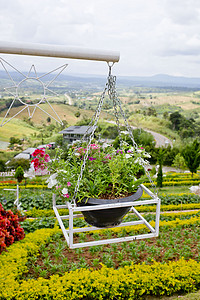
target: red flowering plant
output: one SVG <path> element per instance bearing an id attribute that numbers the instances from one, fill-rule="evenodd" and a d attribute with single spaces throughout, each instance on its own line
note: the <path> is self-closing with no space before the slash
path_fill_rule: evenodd
<path id="1" fill-rule="evenodd" d="M 36 149 L 32 154 L 32 155 L 34 158 L 31 162 L 33 163 L 34 169 L 35 171 L 39 170 L 39 169 L 43 171 L 43 170 L 47 169 L 48 163 L 50 161 L 50 157 L 49 155 L 45 153 L 45 149 L 43 148 L 39 149 Z"/>
<path id="2" fill-rule="evenodd" d="M 61 195 L 69 201 L 73 201 L 74 192 L 77 185 L 79 175 L 84 164 L 84 169 L 76 197 L 76 201 L 81 201 L 81 199 L 90 197 L 97 198 L 105 198 L 110 199 L 127 196 L 135 191 L 144 179 L 144 165 L 148 165 L 146 158 L 150 156 L 142 149 L 137 150 L 125 143 L 123 145 L 120 149 L 115 149 L 112 145 L 104 144 L 95 143 L 88 145 L 80 145 L 82 147 L 70 146 L 68 150 L 68 157 L 66 161 L 61 159 L 62 153 L 51 163 L 51 175 L 48 181 L 48 187 L 53 189 L 54 193 Z"/>
<path id="3" fill-rule="evenodd" d="M 11 210 L 5 211 L 1 203 L 0 204 L 0 253 L 6 250 L 6 247 L 12 244 L 16 241 L 22 240 L 25 236 L 25 234 L 23 228 L 20 227 L 18 215 L 15 215 Z"/>

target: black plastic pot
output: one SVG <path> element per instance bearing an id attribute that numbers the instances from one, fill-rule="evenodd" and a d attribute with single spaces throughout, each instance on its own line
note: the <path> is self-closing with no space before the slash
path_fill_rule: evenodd
<path id="1" fill-rule="evenodd" d="M 83 211 L 82 213 L 84 216 L 86 222 L 91 225 L 97 227 L 101 228 L 106 227 L 111 227 L 119 225 L 122 221 L 123 217 L 128 213 L 131 208 L 131 204 L 130 207 L 124 207 L 107 209 L 88 211 Z M 139 187 L 137 191 L 133 194 L 130 196 L 124 198 L 116 199 L 99 199 L 91 198 L 85 199 L 81 202 L 77 202 L 77 206 L 81 207 L 82 206 L 92 206 L 97 205 L 112 204 L 117 203 L 132 202 L 138 199 L 142 196 L 143 191 L 141 187 Z"/>

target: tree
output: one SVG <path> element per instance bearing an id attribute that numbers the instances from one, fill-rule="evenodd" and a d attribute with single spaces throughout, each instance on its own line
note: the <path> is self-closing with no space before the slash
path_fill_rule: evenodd
<path id="1" fill-rule="evenodd" d="M 164 119 L 168 119 L 169 115 L 170 114 L 166 111 L 164 112 L 163 113 L 163 117 Z"/>
<path id="2" fill-rule="evenodd" d="M 51 123 L 51 118 L 49 117 L 47 117 L 47 122 L 50 123 Z"/>
<path id="3" fill-rule="evenodd" d="M 14 178 L 15 177 L 19 183 L 24 179 L 24 172 L 22 167 L 20 165 L 16 170 Z"/>
<path id="4" fill-rule="evenodd" d="M 175 112 L 170 114 L 169 120 L 171 121 L 172 126 L 173 130 L 179 130 L 181 122 L 182 122 L 183 118 L 183 116 L 177 111 Z"/>
<path id="5" fill-rule="evenodd" d="M 200 164 L 200 143 L 196 140 L 194 140 L 192 144 L 187 145 L 182 152 L 182 154 L 185 160 L 186 165 L 189 169 L 193 177 L 193 173 L 196 173 L 198 168 Z"/>
<path id="6" fill-rule="evenodd" d="M 78 111 L 74 113 L 75 117 L 79 118 L 81 114 L 80 111 Z"/>
<path id="7" fill-rule="evenodd" d="M 21 146 L 22 142 L 19 138 L 11 137 L 10 138 L 9 142 L 11 147 L 12 145 L 16 144 L 20 144 Z"/>
<path id="8" fill-rule="evenodd" d="M 175 157 L 173 161 L 173 162 L 172 166 L 176 168 L 184 170 L 185 168 L 186 170 L 186 166 L 184 158 L 179 152 Z"/>
<path id="9" fill-rule="evenodd" d="M 6 169 L 5 161 L 1 160 L 0 161 L 0 172 L 4 172 Z"/>
<path id="10" fill-rule="evenodd" d="M 164 154 L 161 148 L 159 152 L 158 159 L 159 167 L 157 177 L 157 187 L 161 187 L 160 188 L 162 187 L 163 177 L 162 167 L 163 159 L 163 154 Z"/>
<path id="11" fill-rule="evenodd" d="M 149 107 L 147 110 L 147 115 L 150 116 L 155 116 L 156 118 L 157 114 L 156 109 L 152 107 Z"/>
<path id="12" fill-rule="evenodd" d="M 61 135 L 57 136 L 55 143 L 56 143 L 56 148 L 58 146 L 62 146 L 63 144 L 63 137 L 64 136 Z"/>
<path id="13" fill-rule="evenodd" d="M 30 165 L 30 161 L 27 159 L 21 158 L 17 159 L 13 158 L 14 159 L 11 159 L 7 166 L 8 166 L 8 168 L 12 169 L 16 169 L 20 166 L 24 169 L 22 170 L 26 170 L 25 171 L 29 169 Z"/>

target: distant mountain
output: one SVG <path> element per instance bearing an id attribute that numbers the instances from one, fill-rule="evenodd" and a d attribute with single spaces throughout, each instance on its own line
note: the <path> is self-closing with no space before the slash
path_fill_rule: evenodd
<path id="1" fill-rule="evenodd" d="M 141 76 L 140 77 L 134 76 L 122 76 L 118 77 L 118 82 L 120 83 L 137 85 L 141 86 L 154 87 L 180 87 L 200 89 L 200 78 L 194 78 L 184 77 L 172 76 L 164 74 L 158 74 L 156 75 L 147 77 Z"/>
<path id="2" fill-rule="evenodd" d="M 170 87 L 200 89 L 200 78 L 184 77 L 172 76 L 164 74 L 159 74 L 152 76 L 117 76 L 117 85 L 133 86 L 150 87 L 161 87 L 165 88 Z M 62 81 L 72 82 L 74 83 L 76 82 L 81 84 L 88 83 L 94 84 L 100 86 L 105 84 L 107 75 L 104 76 L 100 75 L 75 74 L 72 75 L 60 74 L 56 80 L 57 82 Z M 12 78 L 17 81 L 22 80 L 23 77 L 17 72 L 10 72 Z M 9 79 L 5 71 L 0 71 L 0 79 Z M 50 80 L 52 79 L 52 75 L 48 75 L 42 78 L 43 81 Z M 45 74 L 43 72 L 42 74 L 38 74 L 38 76 Z"/>

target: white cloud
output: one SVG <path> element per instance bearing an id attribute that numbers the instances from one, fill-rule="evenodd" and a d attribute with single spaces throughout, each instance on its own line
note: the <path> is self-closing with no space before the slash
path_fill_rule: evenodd
<path id="1" fill-rule="evenodd" d="M 148 0 L 127 0 L 123 1 L 119 0 L 56 0 L 31 0 L 27 1 L 21 0 L 8 0 L 1 3 L 0 18 L 0 40 L 55 44 L 103 50 L 103 49 L 120 51 L 121 55 L 120 63 L 115 65 L 116 74 L 127 75 L 152 75 L 158 73 L 176 74 L 180 73 L 185 76 L 200 76 L 195 62 L 199 60 L 200 36 L 200 0 Z M 24 57 L 4 55 L 10 61 L 20 67 L 28 68 L 34 59 L 41 69 L 48 70 L 50 63 L 53 67 L 66 62 L 66 60 L 49 58 Z M 107 65 L 99 62 L 75 61 L 69 60 L 69 71 L 77 73 L 97 73 L 101 74 L 107 72 Z"/>

